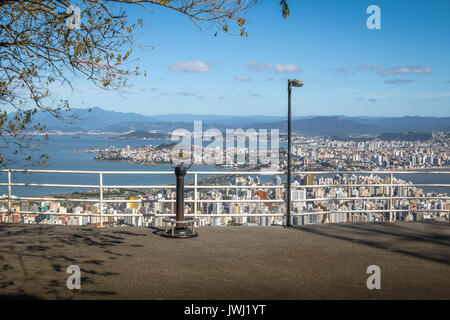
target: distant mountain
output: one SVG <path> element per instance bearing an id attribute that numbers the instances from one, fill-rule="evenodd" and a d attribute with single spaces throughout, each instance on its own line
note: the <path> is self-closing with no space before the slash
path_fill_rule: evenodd
<path id="1" fill-rule="evenodd" d="M 170 134 L 160 133 L 150 132 L 139 130 L 138 131 L 134 131 L 130 133 L 116 137 L 116 138 L 121 139 L 163 139 L 165 140 L 170 139 L 171 135 Z"/>
<path id="2" fill-rule="evenodd" d="M 192 122 L 197 120 L 201 120 L 204 122 L 209 122 L 219 124 L 226 124 L 233 123 L 241 125 L 243 124 L 247 124 L 250 122 L 270 122 L 283 121 L 287 117 L 279 116 L 264 116 L 260 115 L 250 116 L 232 116 L 214 115 L 210 115 L 178 114 L 174 115 L 172 114 L 170 115 L 156 115 L 151 117 L 153 121 L 170 122 Z M 308 117 L 294 117 L 294 119 L 303 119 Z"/>
<path id="3" fill-rule="evenodd" d="M 431 132 L 410 132 L 406 133 L 385 133 L 381 134 L 378 138 L 381 140 L 386 141 L 395 141 L 393 140 L 400 141 L 425 141 L 430 140 L 434 137 L 433 136 Z"/>
<path id="4" fill-rule="evenodd" d="M 35 122 L 39 122 L 47 125 L 48 129 L 53 131 L 57 130 L 66 131 L 75 131 L 96 130 L 102 127 L 125 121 L 150 121 L 147 117 L 134 113 L 128 113 L 109 111 L 97 107 L 93 107 L 90 112 L 86 109 L 73 109 L 69 111 L 61 112 L 65 118 L 62 121 L 45 112 L 37 112 L 33 119 Z M 70 118 L 69 116 L 74 116 Z"/>
<path id="5" fill-rule="evenodd" d="M 32 120 L 47 125 L 48 131 L 81 132 L 108 132 L 123 133 L 131 131 L 146 131 L 153 130 L 163 133 L 169 133 L 175 129 L 182 128 L 192 131 L 194 120 L 202 120 L 202 129 L 216 128 L 220 130 L 241 128 L 270 129 L 278 128 L 282 132 L 287 132 L 287 117 L 273 116 L 236 116 L 202 115 L 183 114 L 179 115 L 164 115 L 148 116 L 132 113 L 109 111 L 95 107 L 89 113 L 87 109 L 74 109 L 64 114 L 76 116 L 62 121 L 44 112 L 38 112 Z M 415 117 L 407 116 L 398 118 L 388 117 L 359 117 L 337 116 L 311 116 L 307 117 L 293 117 L 292 125 L 293 131 L 306 135 L 329 136 L 370 135 L 377 135 L 388 132 L 392 133 L 426 131 L 439 131 L 450 132 L 450 117 Z"/>
<path id="6" fill-rule="evenodd" d="M 308 135 L 318 136 L 341 135 L 351 135 L 372 134 L 376 134 L 382 132 L 381 128 L 378 126 L 369 124 L 365 124 L 352 120 L 345 119 L 337 116 L 326 117 L 322 116 L 309 119 L 296 120 L 292 121 L 292 131 Z M 287 131 L 287 124 L 285 120 L 284 122 L 272 123 L 265 124 L 270 128 L 278 128 L 283 132 Z"/>
<path id="7" fill-rule="evenodd" d="M 450 117 L 443 117 L 439 118 L 431 117 L 407 116 L 399 118 L 388 118 L 376 120 L 370 122 L 383 128 L 386 133 L 388 131 L 393 132 L 422 131 L 450 131 Z"/>
<path id="8" fill-rule="evenodd" d="M 211 127 L 227 127 L 230 123 L 241 126 L 253 121 L 265 122 L 282 121 L 285 117 L 275 116 L 238 116 L 204 115 L 183 114 L 173 115 L 160 115 L 148 116 L 135 113 L 118 112 L 105 110 L 98 107 L 93 107 L 90 112 L 86 109 L 73 109 L 69 111 L 62 112 L 64 120 L 58 119 L 45 112 L 38 111 L 33 118 L 36 123 L 46 124 L 50 131 L 91 131 L 105 131 L 124 132 L 132 130 L 164 130 L 180 128 L 180 124 L 191 124 L 196 120 L 202 120 L 204 126 Z M 306 117 L 296 117 L 293 119 L 302 119 Z"/>
<path id="9" fill-rule="evenodd" d="M 293 122 L 293 128 L 298 132 L 311 135 L 317 135 L 321 136 L 326 135 L 350 135 L 373 134 L 377 134 L 380 130 L 379 126 L 372 124 L 365 124 L 352 120 L 344 119 L 340 117 L 317 117 L 312 119 L 298 120 Z"/>
<path id="10" fill-rule="evenodd" d="M 131 130 L 138 131 L 142 130 L 143 131 L 155 130 L 167 133 L 177 129 L 182 128 L 190 131 L 194 130 L 194 126 L 193 122 L 154 122 L 126 121 L 99 128 L 94 131 L 103 132 L 127 132 Z M 206 130 L 210 128 L 215 128 L 221 130 L 225 130 L 228 126 L 220 123 L 202 122 L 202 129 Z"/>

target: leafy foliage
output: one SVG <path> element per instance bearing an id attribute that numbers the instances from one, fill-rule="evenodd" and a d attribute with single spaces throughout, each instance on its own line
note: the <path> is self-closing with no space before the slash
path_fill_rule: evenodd
<path id="1" fill-rule="evenodd" d="M 288 6 L 287 0 L 281 0 L 280 4 L 282 7 L 282 14 L 284 19 L 289 18 L 290 14 L 290 10 Z"/>
<path id="2" fill-rule="evenodd" d="M 196 26 L 211 25 L 225 32 L 231 30 L 230 23 L 237 27 L 241 36 L 247 36 L 245 14 L 248 9 L 259 2 L 259 0 L 108 0 L 80 0 L 76 2 L 81 12 L 81 23 L 78 28 L 68 28 L 67 19 L 72 19 L 75 12 L 66 10 L 72 3 L 67 0 L 0 0 L 0 138 L 0 165 L 6 166 L 8 161 L 1 149 L 14 147 L 14 155 L 27 149 L 35 133 L 45 131 L 45 125 L 32 124 L 33 115 L 39 110 L 45 111 L 60 119 L 68 118 L 66 110 L 71 110 L 68 101 L 63 99 L 57 99 L 50 93 L 58 86 L 70 86 L 74 78 L 83 78 L 91 80 L 93 84 L 106 90 L 113 90 L 125 86 L 129 76 L 142 74 L 138 66 L 131 68 L 127 67 L 134 49 L 137 45 L 133 36 L 135 30 L 143 26 L 142 18 L 130 23 L 124 6 L 139 6 L 151 13 L 151 8 L 159 6 L 188 16 Z M 287 9 L 286 1 L 282 1 L 284 17 Z M 18 111 L 7 115 L 8 109 Z"/>

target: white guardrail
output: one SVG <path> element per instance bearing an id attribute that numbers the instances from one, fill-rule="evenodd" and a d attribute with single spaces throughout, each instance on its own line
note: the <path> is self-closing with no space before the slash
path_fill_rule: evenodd
<path id="1" fill-rule="evenodd" d="M 174 175 L 173 171 L 93 171 L 61 170 L 1 169 L 0 172 L 7 172 L 7 182 L 1 182 L 0 186 L 7 186 L 8 194 L 0 198 L 0 203 L 7 201 L 7 210 L 0 213 L 31 215 L 42 214 L 54 216 L 81 216 L 100 217 L 100 226 L 103 226 L 103 217 L 144 217 L 143 213 L 133 214 L 120 213 L 114 214 L 103 213 L 104 205 L 108 203 L 143 203 L 143 200 L 115 199 L 105 199 L 103 194 L 105 189 L 146 189 L 150 190 L 175 189 L 175 185 L 103 185 L 104 175 Z M 394 207 L 393 200 L 433 200 L 438 199 L 448 201 L 450 197 L 446 196 L 432 196 L 408 197 L 394 196 L 394 187 L 450 187 L 450 184 L 393 184 L 393 175 L 410 174 L 421 174 L 448 175 L 450 183 L 450 171 L 407 170 L 401 171 L 394 171 L 311 171 L 293 172 L 292 175 L 334 175 L 339 174 L 372 175 L 389 175 L 389 183 L 371 184 L 327 184 L 291 186 L 291 190 L 300 189 L 357 187 L 389 187 L 389 196 L 316 198 L 308 198 L 300 200 L 291 200 L 292 203 L 298 202 L 339 201 L 374 200 L 389 200 L 388 209 L 379 209 L 367 210 L 363 209 L 353 210 L 319 211 L 305 212 L 291 212 L 292 217 L 337 213 L 373 213 L 417 212 L 450 212 L 447 208 L 437 209 L 402 209 Z M 285 172 L 242 172 L 188 171 L 187 175 L 194 176 L 193 184 L 187 182 L 184 189 L 194 189 L 194 199 L 185 199 L 185 203 L 194 203 L 194 209 L 192 214 L 186 214 L 186 217 L 286 217 L 286 213 L 276 213 L 252 214 L 248 213 L 236 214 L 208 214 L 198 213 L 199 204 L 204 203 L 274 203 L 282 204 L 286 201 L 282 199 L 234 199 L 230 200 L 218 199 L 199 199 L 199 190 L 210 189 L 285 189 L 285 185 L 199 185 L 199 176 L 213 177 L 228 176 L 284 176 Z M 99 203 L 99 214 L 89 213 L 68 213 L 48 212 L 12 211 L 12 201 L 22 201 L 20 200 L 38 201 Z M 99 184 L 49 184 L 12 182 L 12 173 L 44 173 L 67 174 L 86 174 L 98 176 Z M 61 198 L 45 197 L 13 196 L 11 192 L 12 187 L 36 187 L 65 188 L 98 189 L 100 198 Z M 157 217 L 169 217 L 176 214 L 162 213 L 153 215 Z M 177 200 L 165 199 L 154 200 L 163 203 L 172 203 Z"/>

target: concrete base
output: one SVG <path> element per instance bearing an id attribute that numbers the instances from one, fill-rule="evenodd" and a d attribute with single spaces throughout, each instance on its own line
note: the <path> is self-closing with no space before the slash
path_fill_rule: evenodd
<path id="1" fill-rule="evenodd" d="M 197 237 L 198 236 L 198 232 L 194 232 L 194 234 L 191 229 L 187 228 L 180 228 L 174 230 L 174 233 L 170 230 L 161 233 L 161 236 L 169 238 L 180 238 L 180 239 Z"/>

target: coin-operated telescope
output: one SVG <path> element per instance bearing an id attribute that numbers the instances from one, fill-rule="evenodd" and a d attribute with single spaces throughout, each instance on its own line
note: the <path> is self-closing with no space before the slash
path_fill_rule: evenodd
<path id="1" fill-rule="evenodd" d="M 165 237 L 176 238 L 186 238 L 195 237 L 199 235 L 195 230 L 195 219 L 184 219 L 184 210 L 185 206 L 184 201 L 184 178 L 188 170 L 191 166 L 190 160 L 188 165 L 185 165 L 185 159 L 182 151 L 178 153 L 179 159 L 178 164 L 174 164 L 173 159 L 171 163 L 175 173 L 176 177 L 176 216 L 175 220 L 171 219 L 163 219 L 166 225 L 166 231 L 161 235 Z M 188 227 L 190 224 L 190 228 Z"/>

